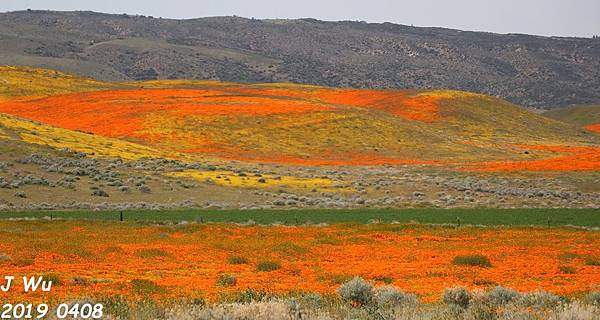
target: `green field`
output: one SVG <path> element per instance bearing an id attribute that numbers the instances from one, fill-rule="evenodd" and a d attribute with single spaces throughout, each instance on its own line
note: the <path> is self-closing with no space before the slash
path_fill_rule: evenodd
<path id="1" fill-rule="evenodd" d="M 320 210 L 225 210 L 221 211 L 195 210 L 151 211 L 129 211 L 123 212 L 124 221 L 186 221 L 226 223 L 243 223 L 252 220 L 259 224 L 270 224 L 277 223 L 293 225 L 309 223 L 367 223 L 376 220 L 387 223 L 395 222 L 404 223 L 480 225 L 493 226 L 569 226 L 600 227 L 600 209 L 392 209 Z M 42 218 L 92 220 L 120 220 L 120 211 L 95 212 L 87 211 L 59 211 L 45 212 L 0 212 L 0 219 L 23 218 Z"/>

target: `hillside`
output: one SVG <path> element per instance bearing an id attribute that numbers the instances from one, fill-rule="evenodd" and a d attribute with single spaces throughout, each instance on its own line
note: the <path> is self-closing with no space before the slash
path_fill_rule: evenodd
<path id="1" fill-rule="evenodd" d="M 556 110 L 545 112 L 543 115 L 550 118 L 564 122 L 584 127 L 589 130 L 595 132 L 600 133 L 600 105 L 585 105 L 581 106 L 573 106 Z"/>
<path id="2" fill-rule="evenodd" d="M 228 17 L 175 20 L 138 16 L 112 15 L 89 12 L 65 12 L 26 11 L 0 14 L 0 64 L 46 67 L 106 80 L 201 79 L 242 82 L 288 82 L 339 87 L 370 88 L 404 88 L 425 89 L 442 88 L 482 93 L 499 97 L 523 106 L 548 108 L 567 105 L 600 102 L 600 40 L 579 38 L 551 38 L 523 35 L 505 35 L 434 28 L 422 28 L 391 24 L 372 24 L 361 22 L 325 22 L 312 19 L 290 20 L 262 20 Z"/>
<path id="3" fill-rule="evenodd" d="M 109 90 L 110 84 L 97 84 L 99 91 L 88 91 L 86 86 L 78 92 L 40 97 L 14 99 L 0 103 L 0 112 L 70 130 L 138 143 L 166 152 L 208 156 L 212 158 L 258 162 L 311 165 L 441 164 L 453 166 L 492 161 L 526 161 L 542 159 L 557 152 L 570 152 L 551 149 L 562 146 L 594 147 L 599 139 L 592 134 L 524 110 L 496 98 L 458 91 L 357 90 L 283 84 L 243 84 L 195 81 L 147 81 L 149 82 L 113 84 L 119 90 Z M 63 75 L 52 82 L 76 81 Z M 75 92 L 78 85 L 71 85 Z"/>
<path id="4" fill-rule="evenodd" d="M 93 79 L 78 77 L 53 70 L 22 67 L 0 66 L 0 99 L 8 99 L 26 96 L 30 98 L 34 96 L 42 97 L 46 96 L 76 92 L 93 91 L 105 89 L 122 87 L 121 85 L 98 81 Z"/>
<path id="5" fill-rule="evenodd" d="M 284 208 L 440 207 L 597 207 L 599 202 L 600 136 L 574 125 L 557 121 L 525 110 L 500 99 L 468 92 L 445 90 L 366 90 L 285 84 L 252 84 L 191 80 L 103 82 L 43 69 L 1 67 L 0 106 L 0 210 L 43 209 L 166 209 L 188 207 L 217 208 Z"/>

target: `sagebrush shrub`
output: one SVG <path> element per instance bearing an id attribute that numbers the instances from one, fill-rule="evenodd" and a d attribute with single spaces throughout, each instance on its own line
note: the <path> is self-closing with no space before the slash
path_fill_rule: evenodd
<path id="1" fill-rule="evenodd" d="M 600 291 L 595 291 L 597 292 L 593 292 L 589 293 L 586 297 L 586 300 L 591 304 L 595 305 L 598 307 L 600 307 Z"/>
<path id="2" fill-rule="evenodd" d="M 511 289 L 500 286 L 498 286 L 493 289 L 487 292 L 486 295 L 487 300 L 494 305 L 498 306 L 502 306 L 512 302 L 521 296 L 521 294 Z"/>
<path id="3" fill-rule="evenodd" d="M 469 305 L 471 299 L 471 295 L 467 289 L 463 287 L 454 287 L 452 288 L 448 288 L 444 290 L 443 297 L 443 302 L 450 305 L 454 305 L 466 309 Z"/>
<path id="4" fill-rule="evenodd" d="M 341 298 L 352 303 L 357 306 L 362 306 L 370 304 L 373 300 L 374 296 L 373 289 L 373 285 L 365 280 L 359 277 L 354 277 L 353 279 L 345 283 L 337 289 L 337 293 L 339 294 Z"/>
<path id="5" fill-rule="evenodd" d="M 558 310 L 556 315 L 554 319 L 561 320 L 595 320 L 599 319 L 600 311 L 597 307 L 593 306 L 587 306 L 579 303 L 579 302 L 575 302 L 568 305 L 563 306 Z"/>
<path id="6" fill-rule="evenodd" d="M 320 294 L 316 293 L 307 293 L 302 296 L 300 300 L 302 304 L 307 306 L 308 307 L 313 309 L 317 309 L 321 307 L 323 303 L 323 298 Z"/>
<path id="7" fill-rule="evenodd" d="M 527 307 L 531 307 L 547 309 L 555 307 L 559 305 L 562 301 L 562 299 L 554 294 L 543 291 L 537 291 L 523 295 L 522 295 L 518 301 L 522 305 Z"/>
<path id="8" fill-rule="evenodd" d="M 380 307 L 389 308 L 393 308 L 402 306 L 413 305 L 418 305 L 419 301 L 416 295 L 404 292 L 394 287 L 384 287 L 376 289 L 374 295 L 377 303 Z"/>

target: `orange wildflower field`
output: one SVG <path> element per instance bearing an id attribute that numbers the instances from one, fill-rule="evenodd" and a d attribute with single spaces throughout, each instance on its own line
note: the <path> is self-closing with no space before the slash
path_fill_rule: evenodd
<path id="1" fill-rule="evenodd" d="M 583 134 L 580 128 L 532 113 L 502 100 L 479 94 L 448 90 L 386 90 L 335 88 L 290 84 L 243 84 L 211 81 L 171 80 L 95 84 L 85 81 L 79 86 L 67 85 L 74 79 L 68 78 L 33 82 L 58 86 L 53 90 L 40 90 L 24 79 L 0 103 L 0 112 L 52 126 L 143 145 L 167 154 L 181 153 L 192 158 L 313 166 L 371 166 L 394 165 L 433 166 L 456 170 L 498 172 L 515 171 L 596 171 L 600 169 L 599 137 L 588 130 Z M 29 90 L 20 90 L 22 86 L 32 86 Z M 586 127 L 594 132 L 598 125 Z"/>
<path id="2" fill-rule="evenodd" d="M 502 171 L 591 171 L 600 170 L 600 148 L 596 147 L 578 147 L 556 146 L 548 146 L 540 145 L 538 146 L 516 146 L 524 150 L 533 150 L 553 153 L 555 155 L 546 159 L 523 161 L 502 161 L 477 164 L 469 169 L 474 169 L 480 171 L 489 171 L 493 172 Z"/>
<path id="3" fill-rule="evenodd" d="M 51 301 L 74 297 L 101 297 L 124 295 L 132 299 L 149 296 L 162 302 L 197 297 L 215 301 L 249 288 L 279 294 L 302 291 L 332 294 L 341 283 L 354 276 L 360 276 L 381 285 L 390 283 L 406 291 L 417 293 L 424 302 L 437 302 L 444 288 L 460 284 L 472 288 L 488 288 L 498 284 L 525 292 L 542 289 L 562 295 L 575 296 L 597 289 L 600 284 L 600 268 L 596 262 L 600 261 L 600 232 L 573 228 L 514 228 L 454 227 L 388 224 L 316 226 L 248 226 L 224 224 L 201 224 L 157 225 L 134 223 L 63 221 L 2 221 L 0 231 L 0 252 L 6 259 L 0 260 L 3 275 L 22 275 L 43 274 L 58 281 L 50 296 L 0 293 L 0 300 L 37 299 Z M 491 261 L 491 267 L 468 266 L 452 264 L 455 256 L 484 255 Z M 224 285 L 217 280 L 224 274 L 233 275 L 237 280 L 234 284 Z M 271 262 L 272 269 L 259 271 L 257 265 L 265 261 Z M 150 291 L 137 287 L 140 281 L 153 284 Z"/>
<path id="4" fill-rule="evenodd" d="M 585 127 L 587 129 L 594 132 L 600 133 L 600 124 L 592 124 L 594 125 L 589 125 Z"/>

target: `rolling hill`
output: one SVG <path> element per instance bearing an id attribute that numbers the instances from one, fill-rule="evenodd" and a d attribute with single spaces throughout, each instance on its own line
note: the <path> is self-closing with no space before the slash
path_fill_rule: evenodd
<path id="1" fill-rule="evenodd" d="M 565 170 L 589 170 L 598 168 L 598 136 L 579 128 L 532 113 L 497 98 L 465 92 L 444 90 L 387 90 L 345 89 L 289 84 L 242 84 L 219 82 L 174 80 L 135 82 L 105 83 L 43 70 L 23 69 L 35 79 L 29 87 L 18 86 L 24 96 L 16 97 L 13 89 L 1 89 L 14 97 L 0 103 L 0 112 L 72 131 L 100 137 L 143 145 L 166 154 L 182 154 L 217 159 L 301 165 L 371 165 L 426 164 L 482 170 L 552 170 L 552 165 L 540 165 L 549 158 L 558 158 Z M 12 69 L 4 74 L 24 75 Z M 47 81 L 39 80 L 45 75 Z"/>
<path id="2" fill-rule="evenodd" d="M 573 106 L 556 110 L 545 112 L 543 115 L 550 118 L 584 127 L 589 130 L 595 132 L 600 133 L 600 105 L 581 105 L 579 106 Z"/>
<path id="3" fill-rule="evenodd" d="M 385 90 L 338 88 L 281 83 L 251 84 L 197 80 L 168 80 L 104 82 L 51 70 L 0 66 L 0 210 L 75 209 L 164 209 L 197 207 L 206 208 L 352 208 L 375 207 L 599 207 L 600 136 L 579 126 L 551 119 L 490 96 L 451 90 Z"/>
<path id="4" fill-rule="evenodd" d="M 31 11 L 0 13 L 0 65 L 17 65 L 50 68 L 105 80 L 202 79 L 239 82 L 287 82 L 327 86 L 380 89 L 391 88 L 434 89 L 442 88 L 481 93 L 502 98 L 522 106 L 545 108 L 600 102 L 600 39 L 544 37 L 512 34 L 505 35 L 434 28 L 423 28 L 387 23 L 382 24 L 346 21 L 342 22 L 328 22 L 311 19 L 289 20 L 261 20 L 236 17 L 219 17 L 182 20 L 175 20 L 141 16 L 113 15 L 89 12 Z"/>

